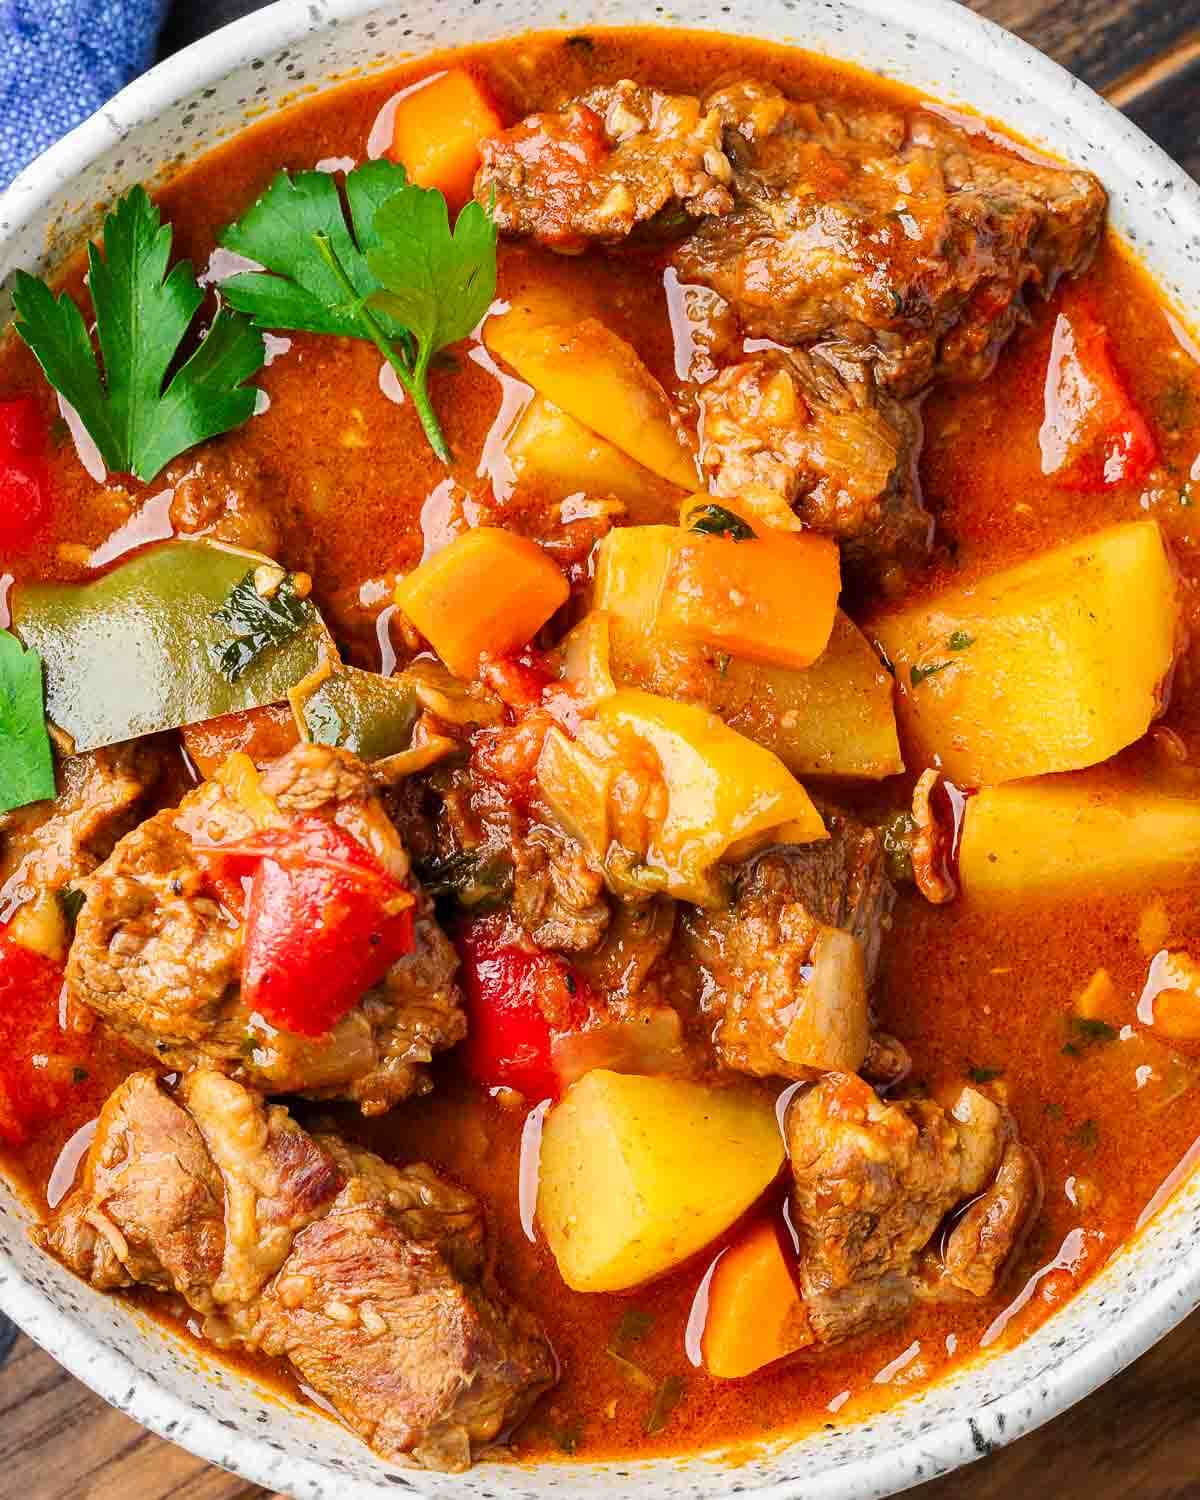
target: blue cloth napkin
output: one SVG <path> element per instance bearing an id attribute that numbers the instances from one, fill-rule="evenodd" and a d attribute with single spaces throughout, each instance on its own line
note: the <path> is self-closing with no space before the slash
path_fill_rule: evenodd
<path id="1" fill-rule="evenodd" d="M 20 169 L 46 147 L 100 107 L 127 82 L 151 64 L 165 0 L 0 0 L 0 188 L 6 187 Z"/>

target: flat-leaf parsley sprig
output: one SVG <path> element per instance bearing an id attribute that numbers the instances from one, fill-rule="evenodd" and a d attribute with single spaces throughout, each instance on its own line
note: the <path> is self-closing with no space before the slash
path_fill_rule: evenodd
<path id="1" fill-rule="evenodd" d="M 242 425 L 255 411 L 256 389 L 244 383 L 265 364 L 262 334 L 240 315 L 222 307 L 192 355 L 166 380 L 204 298 L 187 260 L 168 268 L 174 233 L 140 185 L 120 199 L 103 223 L 103 255 L 94 243 L 88 245 L 88 287 L 94 312 L 100 363 L 81 310 L 67 292 L 56 296 L 44 281 L 19 270 L 12 295 L 17 313 L 16 331 L 36 356 L 50 384 L 74 407 L 110 471 L 151 481 L 171 459 L 197 443 Z"/>
<path id="2" fill-rule="evenodd" d="M 50 742 L 43 709 L 43 668 L 41 659 L 35 651 L 24 649 L 20 641 L 7 631 L 0 630 L 0 812 L 54 797 L 56 789 Z"/>
<path id="3" fill-rule="evenodd" d="M 333 178 L 322 172 L 280 173 L 253 208 L 220 236 L 223 246 L 256 261 L 264 269 L 241 273 L 222 284 L 229 305 L 247 313 L 259 328 L 342 334 L 370 340 L 390 364 L 413 403 L 434 453 L 448 463 L 450 452 L 429 395 L 427 378 L 430 362 L 440 349 L 469 335 L 495 296 L 497 230 L 491 214 L 474 201 L 460 212 L 452 232 L 444 194 L 408 183 L 402 165 L 378 160 L 353 169 L 345 178 L 345 208 Z"/>

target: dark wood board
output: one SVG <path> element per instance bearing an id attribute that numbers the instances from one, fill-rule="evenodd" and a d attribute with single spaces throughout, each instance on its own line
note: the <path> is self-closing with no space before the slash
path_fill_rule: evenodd
<path id="1" fill-rule="evenodd" d="M 1200 1500 L 1200 1319 L 1198 1313 L 1100 1391 L 1032 1435 L 911 1492 L 914 1500 L 1043 1500 Z M 270 1500 L 268 1494 L 148 1434 L 94 1396 L 22 1335 L 4 1363 L 5 1338 L 0 1325 L 0 1500 L 255 1500 Z M 964 0 L 971 8 L 1011 28 L 1110 97 L 1195 176 L 1200 177 L 1200 0 Z M 175 0 L 162 38 L 163 55 L 256 8 L 256 0 Z"/>

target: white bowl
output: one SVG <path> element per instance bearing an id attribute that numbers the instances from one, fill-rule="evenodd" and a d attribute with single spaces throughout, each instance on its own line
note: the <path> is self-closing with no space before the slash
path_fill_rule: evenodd
<path id="1" fill-rule="evenodd" d="M 303 1500 L 362 1500 L 403 1490 L 426 1495 L 667 1499 L 751 1494 L 781 1500 L 873 1500 L 949 1470 L 1027 1432 L 1099 1386 L 1175 1325 L 1200 1301 L 1200 1184 L 1190 1183 L 1082 1294 L 1020 1346 L 968 1367 L 869 1421 L 819 1432 L 731 1470 L 707 1457 L 601 1465 L 578 1462 L 529 1468 L 486 1464 L 455 1478 L 384 1466 L 339 1426 L 264 1397 L 254 1385 L 196 1355 L 119 1301 L 92 1292 L 32 1247 L 23 1206 L 0 1184 L 0 1307 L 82 1381 L 147 1427 L 255 1483 Z M 1026 137 L 1099 174 L 1110 192 L 1114 226 L 1136 247 L 1168 298 L 1182 309 L 1200 308 L 1200 190 L 1147 138 L 1082 84 L 1012 36 L 948 0 L 760 0 L 751 6 L 684 0 L 650 8 L 641 0 L 559 0 L 549 13 L 533 0 L 400 0 L 380 8 L 361 0 L 282 0 L 155 67 L 25 171 L 0 202 L 0 277 L 42 264 L 96 224 L 97 208 L 138 180 L 154 180 L 243 123 L 246 113 L 356 69 L 376 71 L 405 54 L 493 39 L 545 23 L 577 27 L 657 21 L 769 37 L 859 64 L 1015 126 Z M 0 326 L 12 316 L 5 283 L 0 288 Z"/>

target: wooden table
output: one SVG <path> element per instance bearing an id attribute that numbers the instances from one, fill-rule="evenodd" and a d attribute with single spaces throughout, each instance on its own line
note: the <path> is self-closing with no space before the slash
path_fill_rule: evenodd
<path id="1" fill-rule="evenodd" d="M 1033 1500 L 1200 1500 L 1200 1312 L 1118 1378 L 1037 1433 L 962 1470 L 910 1492 L 915 1500 L 1007 1500 L 1019 1494 Z M 20 1336 L 0 1374 L 0 1500 L 254 1500 L 267 1494 L 150 1435 L 90 1393 L 26 1338 Z M 1056 58 L 1119 105 L 1194 174 L 1200 178 L 1200 0 L 967 0 L 973 9 L 993 17 Z M 164 37 L 164 51 L 183 45 L 210 28 L 255 8 L 254 0 L 176 0 Z"/>

